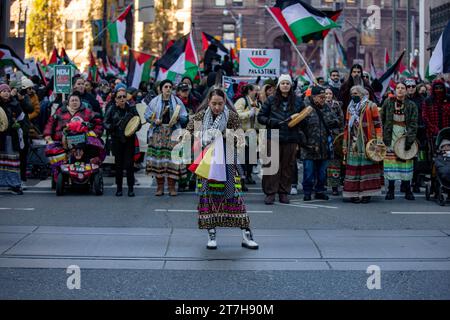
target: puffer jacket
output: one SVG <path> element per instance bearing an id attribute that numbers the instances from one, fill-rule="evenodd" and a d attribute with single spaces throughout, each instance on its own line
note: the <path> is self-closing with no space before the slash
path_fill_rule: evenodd
<path id="1" fill-rule="evenodd" d="M 299 113 L 304 107 L 304 101 L 299 97 L 295 97 L 295 103 L 294 110 L 290 111 L 289 109 L 283 110 L 283 107 L 277 108 L 275 105 L 275 97 L 271 95 L 263 105 L 257 116 L 257 119 L 260 124 L 265 125 L 268 131 L 268 137 L 270 140 L 271 134 L 271 129 L 279 129 L 279 141 L 282 143 L 298 143 L 300 138 L 299 131 L 297 127 L 291 128 L 288 127 L 288 121 L 281 124 L 279 123 L 286 120 L 295 113 Z"/>

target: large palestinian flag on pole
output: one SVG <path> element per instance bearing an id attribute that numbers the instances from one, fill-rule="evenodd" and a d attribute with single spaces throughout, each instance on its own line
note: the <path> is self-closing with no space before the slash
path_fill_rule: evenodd
<path id="1" fill-rule="evenodd" d="M 155 64 L 155 67 L 159 67 L 159 73 L 157 79 L 160 81 L 166 79 L 173 81 L 176 79 L 177 75 L 186 76 L 190 77 L 193 81 L 198 72 L 198 60 L 191 32 L 175 42 Z"/>
<path id="2" fill-rule="evenodd" d="M 133 23 L 132 10 L 132 4 L 130 4 L 125 10 L 117 19 L 115 22 L 109 24 L 107 28 L 108 28 L 111 43 L 116 43 L 128 45 L 130 48 L 132 45 Z"/>
<path id="3" fill-rule="evenodd" d="M 61 59 L 58 53 L 56 48 L 54 48 L 50 57 L 48 64 L 48 66 L 53 67 L 51 66 L 57 65 L 61 63 Z"/>
<path id="4" fill-rule="evenodd" d="M 401 63 L 401 62 L 405 53 L 405 51 L 402 52 L 402 53 L 395 63 L 389 67 L 387 71 L 378 79 L 382 86 L 381 96 L 383 96 L 387 89 L 391 80 L 395 74 L 397 71 L 398 73 Z"/>
<path id="5" fill-rule="evenodd" d="M 0 44 L 0 67 L 10 66 L 18 68 L 24 74 L 28 76 L 30 75 L 30 72 L 29 68 L 19 56 L 15 53 L 13 49 L 6 45 L 2 44 Z"/>
<path id="6" fill-rule="evenodd" d="M 304 43 L 310 40 L 312 40 L 306 36 L 331 29 L 339 26 L 323 12 L 314 8 L 303 1 L 299 0 L 277 0 L 275 6 L 267 9 L 293 43 Z"/>
<path id="7" fill-rule="evenodd" d="M 70 58 L 67 54 L 64 48 L 63 49 L 62 47 L 60 56 L 62 61 L 65 65 L 70 65 L 74 67 L 76 69 L 78 69 L 76 65 Z"/>
<path id="8" fill-rule="evenodd" d="M 132 50 L 130 50 L 129 62 L 128 67 L 129 71 L 128 73 L 127 82 L 131 87 L 135 88 L 139 88 L 139 86 L 142 81 L 146 81 L 146 82 L 150 80 L 151 69 L 153 64 L 155 60 L 155 56 L 140 52 Z"/>
<path id="9" fill-rule="evenodd" d="M 222 60 L 224 56 L 229 54 L 229 50 L 218 40 L 214 37 L 204 32 L 202 32 L 202 51 L 205 52 L 208 50 L 209 46 L 213 44 L 217 47 L 217 54 L 221 56 Z"/>
<path id="10" fill-rule="evenodd" d="M 100 79 L 98 67 L 97 67 L 94 55 L 93 55 L 92 51 L 90 51 L 89 58 L 89 69 L 88 76 L 87 80 L 91 81 L 95 83 L 98 83 Z"/>
<path id="11" fill-rule="evenodd" d="M 440 37 L 438 42 L 433 52 L 429 62 L 428 75 L 436 75 L 442 73 L 450 73 L 450 20 Z"/>

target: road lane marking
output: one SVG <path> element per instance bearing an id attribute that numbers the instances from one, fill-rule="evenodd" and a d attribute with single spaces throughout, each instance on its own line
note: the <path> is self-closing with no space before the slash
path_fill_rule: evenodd
<path id="1" fill-rule="evenodd" d="M 36 209 L 34 208 L 0 208 L 0 210 L 9 210 L 24 211 L 33 211 Z"/>
<path id="2" fill-rule="evenodd" d="M 413 214 L 419 215 L 420 214 L 440 214 L 449 215 L 450 213 L 449 211 L 445 212 L 431 212 L 427 211 L 429 212 L 391 212 L 391 214 L 398 214 L 403 215 L 410 214 L 414 215 Z"/>

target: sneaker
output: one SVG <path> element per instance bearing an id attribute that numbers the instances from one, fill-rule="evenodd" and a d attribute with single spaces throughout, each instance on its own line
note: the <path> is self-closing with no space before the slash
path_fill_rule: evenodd
<path id="1" fill-rule="evenodd" d="M 216 233 L 215 229 L 208 229 L 208 236 L 207 249 L 212 250 L 213 250 L 217 249 L 216 234 Z"/>
<path id="2" fill-rule="evenodd" d="M 329 198 L 326 194 L 322 193 L 316 193 L 315 195 L 315 199 L 322 200 L 329 200 Z"/>
<path id="3" fill-rule="evenodd" d="M 16 195 L 23 195 L 23 191 L 21 187 L 12 187 L 11 190 L 12 193 Z"/>
<path id="4" fill-rule="evenodd" d="M 249 249 L 256 250 L 260 247 L 259 246 L 253 239 L 253 236 L 251 230 L 249 229 L 243 230 L 243 234 L 242 247 Z"/>
<path id="5" fill-rule="evenodd" d="M 293 185 L 290 192 L 290 195 L 297 195 L 298 193 L 298 191 L 297 186 Z"/>

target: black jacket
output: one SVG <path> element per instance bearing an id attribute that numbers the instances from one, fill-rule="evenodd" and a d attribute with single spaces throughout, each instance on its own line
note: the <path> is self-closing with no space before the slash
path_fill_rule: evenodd
<path id="1" fill-rule="evenodd" d="M 82 101 L 88 103 L 91 109 L 92 110 L 100 115 L 101 118 L 102 116 L 102 111 L 99 103 L 94 96 L 86 92 L 81 96 Z"/>
<path id="2" fill-rule="evenodd" d="M 270 129 L 279 129 L 279 141 L 282 143 L 299 143 L 299 132 L 297 127 L 291 128 L 288 127 L 288 121 L 281 124 L 279 123 L 288 119 L 292 114 L 300 112 L 304 108 L 304 104 L 303 100 L 299 97 L 295 97 L 295 104 L 294 111 L 284 110 L 280 107 L 281 108 L 275 108 L 275 97 L 271 96 L 263 105 L 261 109 L 258 114 L 257 119 L 260 124 L 265 125 L 268 130 L 268 138 L 271 138 Z"/>
<path id="3" fill-rule="evenodd" d="M 124 133 L 125 128 L 128 121 L 134 116 L 139 116 L 135 106 L 131 106 L 127 103 L 126 108 L 122 109 L 118 107 L 114 104 L 109 108 L 105 115 L 104 123 L 104 127 L 111 136 L 113 140 L 124 142 L 128 139 L 134 139 L 135 136 L 133 134 L 131 137 L 125 138 Z M 138 130 L 141 128 L 141 124 L 138 128 Z"/>
<path id="4" fill-rule="evenodd" d="M 0 100 L 0 106 L 5 112 L 7 116 L 8 120 L 8 129 L 4 132 L 0 133 L 0 150 L 5 150 L 6 136 L 11 136 L 13 150 L 17 152 L 20 151 L 20 147 L 19 138 L 18 128 L 14 128 L 15 119 L 19 117 L 23 111 L 24 113 L 23 107 L 27 108 L 27 99 L 20 101 L 14 98 L 10 98 L 10 100 L 6 102 Z M 30 124 L 27 116 L 25 112 L 25 118 L 18 122 L 23 132 L 24 139 L 26 139 L 30 126 Z"/>

